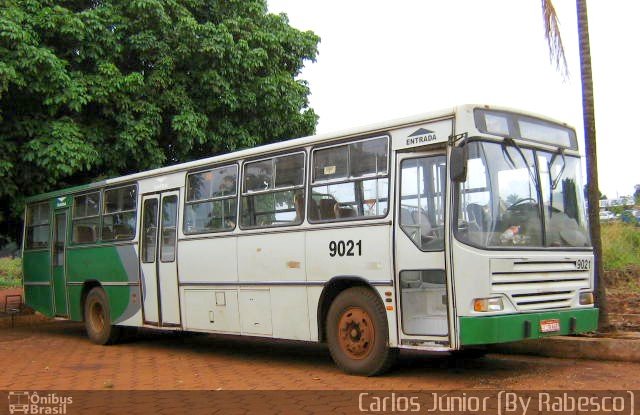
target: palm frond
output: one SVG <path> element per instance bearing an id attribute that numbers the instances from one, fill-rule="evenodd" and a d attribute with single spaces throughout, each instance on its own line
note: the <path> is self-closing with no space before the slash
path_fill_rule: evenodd
<path id="1" fill-rule="evenodd" d="M 569 77 L 567 64 L 559 26 L 559 20 L 556 12 L 551 0 L 541 0 L 541 4 L 543 16 L 543 20 L 545 36 L 549 49 L 549 55 L 551 62 L 565 79 Z"/>

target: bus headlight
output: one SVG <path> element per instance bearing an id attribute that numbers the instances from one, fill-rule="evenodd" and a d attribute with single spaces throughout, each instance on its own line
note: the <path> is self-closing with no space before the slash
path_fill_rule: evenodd
<path id="1" fill-rule="evenodd" d="M 582 305 L 587 305 L 594 304 L 594 296 L 592 292 L 581 292 L 579 296 L 579 303 Z"/>
<path id="2" fill-rule="evenodd" d="M 499 311 L 503 310 L 504 307 L 503 302 L 501 297 L 495 297 L 493 298 L 482 298 L 474 299 L 473 305 L 474 311 L 478 312 Z"/>

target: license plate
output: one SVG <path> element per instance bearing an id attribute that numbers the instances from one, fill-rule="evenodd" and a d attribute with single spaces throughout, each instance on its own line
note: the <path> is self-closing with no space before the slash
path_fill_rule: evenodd
<path id="1" fill-rule="evenodd" d="M 560 331 L 560 320 L 558 319 L 547 319 L 549 320 L 544 320 L 540 321 L 540 331 L 543 333 L 556 332 Z"/>

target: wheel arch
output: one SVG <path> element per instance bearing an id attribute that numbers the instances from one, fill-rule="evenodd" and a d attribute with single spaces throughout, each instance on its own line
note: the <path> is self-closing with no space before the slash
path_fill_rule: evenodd
<path id="1" fill-rule="evenodd" d="M 371 282 L 360 276 L 350 275 L 344 275 L 342 276 L 335 276 L 326 282 L 318 300 L 317 316 L 318 338 L 318 342 L 326 342 L 327 335 L 326 332 L 326 317 L 331 304 L 340 293 L 352 287 L 364 287 L 368 288 L 375 293 L 383 305 L 384 301 Z"/>

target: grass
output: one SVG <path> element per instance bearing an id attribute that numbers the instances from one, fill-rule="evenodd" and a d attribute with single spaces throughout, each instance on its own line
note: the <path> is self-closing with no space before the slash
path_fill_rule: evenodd
<path id="1" fill-rule="evenodd" d="M 21 259 L 0 258 L 0 289 L 5 288 L 20 287 L 22 280 L 22 264 Z"/>
<path id="2" fill-rule="evenodd" d="M 640 267 L 640 228 L 633 225 L 619 222 L 606 224 L 601 227 L 601 234 L 603 250 L 603 264 L 606 271 L 623 271 L 632 268 Z"/>

